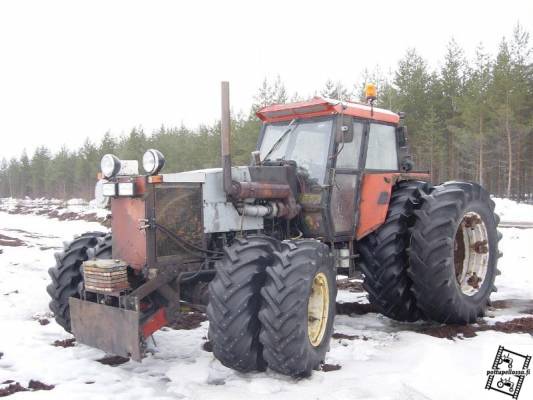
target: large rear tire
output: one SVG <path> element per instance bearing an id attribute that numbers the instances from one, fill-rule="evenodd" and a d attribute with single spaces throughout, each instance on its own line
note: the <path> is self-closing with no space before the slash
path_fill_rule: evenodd
<path id="1" fill-rule="evenodd" d="M 47 291 L 52 300 L 49 304 L 50 309 L 54 314 L 56 322 L 68 332 L 71 332 L 71 324 L 69 302 L 69 297 L 74 297 L 79 298 L 79 286 L 83 279 L 83 275 L 81 269 L 81 264 L 92 256 L 88 253 L 97 254 L 97 258 L 111 258 L 111 235 L 100 232 L 89 232 L 83 234 L 76 238 L 71 242 L 64 244 L 64 250 L 55 254 L 56 262 L 56 266 L 52 268 L 48 271 L 52 281 L 47 287 Z"/>
<path id="2" fill-rule="evenodd" d="M 256 235 L 240 239 L 236 239 L 232 245 L 224 249 L 224 256 L 216 265 L 217 273 L 214 279 L 209 283 L 209 303 L 207 309 L 207 314 L 209 321 L 209 339 L 212 344 L 215 357 L 224 365 L 241 372 L 247 372 L 256 370 L 263 371 L 266 367 L 262 354 L 263 348 L 259 340 L 260 323 L 258 319 L 258 314 L 261 304 L 261 298 L 260 291 L 265 280 L 265 269 L 272 261 L 272 253 L 279 248 L 279 242 L 272 238 L 261 235 Z"/>
<path id="3" fill-rule="evenodd" d="M 429 192 L 431 184 L 421 181 L 402 181 L 394 185 L 386 219 L 382 226 L 362 239 L 357 245 L 362 259 L 361 268 L 364 275 L 364 287 L 367 292 L 370 303 L 376 306 L 382 314 L 390 318 L 401 321 L 417 321 L 421 316 L 414 296 L 411 291 L 412 281 L 407 272 L 409 261 L 408 251 L 410 240 L 410 228 L 415 224 L 414 213 L 421 205 L 421 197 Z"/>
<path id="4" fill-rule="evenodd" d="M 475 183 L 457 182 L 448 182 L 435 187 L 431 194 L 424 195 L 421 209 L 415 212 L 416 218 L 411 240 L 409 275 L 413 281 L 412 291 L 416 298 L 417 304 L 427 318 L 443 323 L 467 324 L 475 322 L 477 318 L 483 316 L 488 305 L 491 292 L 495 291 L 494 281 L 497 274 L 497 260 L 500 255 L 498 248 L 498 242 L 501 237 L 497 230 L 499 219 L 494 213 L 494 203 L 484 189 Z"/>
<path id="5" fill-rule="evenodd" d="M 274 264 L 267 268 L 267 278 L 262 291 L 263 304 L 259 315 L 262 325 L 260 340 L 264 347 L 263 355 L 270 369 L 294 377 L 309 376 L 313 369 L 317 369 L 324 361 L 332 333 L 335 313 L 336 283 L 336 274 L 333 261 L 328 246 L 315 240 L 283 241 L 280 251 L 274 253 Z"/>

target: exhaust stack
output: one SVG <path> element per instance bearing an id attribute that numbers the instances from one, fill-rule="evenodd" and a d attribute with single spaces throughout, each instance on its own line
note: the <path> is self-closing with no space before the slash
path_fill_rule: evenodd
<path id="1" fill-rule="evenodd" d="M 230 115 L 229 92 L 229 82 L 222 80 L 221 85 L 221 155 L 223 174 L 223 188 L 225 193 L 233 198 L 234 192 L 232 185 L 231 160 L 230 127 Z"/>
<path id="2" fill-rule="evenodd" d="M 221 154 L 223 178 L 223 190 L 232 201 L 238 201 L 251 198 L 258 199 L 274 199 L 283 201 L 275 204 L 270 204 L 268 208 L 254 208 L 242 209 L 241 212 L 251 214 L 256 216 L 261 215 L 278 216 L 290 219 L 294 218 L 300 210 L 300 206 L 296 202 L 293 194 L 288 184 L 282 184 L 266 182 L 245 182 L 233 181 L 231 167 L 231 142 L 230 131 L 231 129 L 229 95 L 229 82 L 221 81 Z"/>

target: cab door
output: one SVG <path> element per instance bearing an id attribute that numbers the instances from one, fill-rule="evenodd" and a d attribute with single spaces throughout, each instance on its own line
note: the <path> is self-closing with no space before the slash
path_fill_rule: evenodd
<path id="1" fill-rule="evenodd" d="M 336 146 L 332 157 L 331 180 L 330 214 L 333 237 L 335 241 L 353 240 L 355 233 L 355 227 L 358 221 L 358 215 L 356 208 L 363 168 L 361 148 L 364 150 L 368 127 L 368 121 L 345 117 L 338 119 L 339 124 L 336 136 Z"/>
<path id="2" fill-rule="evenodd" d="M 367 152 L 364 156 L 365 162 L 364 172 L 361 182 L 358 211 L 361 218 L 357 221 L 356 240 L 360 239 L 381 226 L 386 219 L 393 185 L 399 170 L 398 160 L 398 143 L 395 125 L 373 122 L 369 126 L 365 148 Z"/>

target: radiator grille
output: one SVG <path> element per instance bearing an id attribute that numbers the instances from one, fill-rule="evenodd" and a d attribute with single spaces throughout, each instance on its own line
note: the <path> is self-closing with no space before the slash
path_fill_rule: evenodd
<path id="1" fill-rule="evenodd" d="M 200 184 L 179 183 L 181 184 L 164 184 L 155 188 L 155 216 L 157 224 L 162 225 L 186 241 L 203 248 L 203 220 L 202 189 Z M 191 258 L 191 254 L 160 230 L 156 231 L 156 257 L 176 256 L 180 256 L 184 258 Z"/>

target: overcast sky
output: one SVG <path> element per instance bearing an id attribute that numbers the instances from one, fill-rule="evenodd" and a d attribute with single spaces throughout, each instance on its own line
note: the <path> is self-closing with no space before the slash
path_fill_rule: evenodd
<path id="1" fill-rule="evenodd" d="M 31 155 L 36 145 L 46 144 L 55 152 L 63 143 L 74 149 L 88 136 L 97 140 L 108 130 L 117 135 L 128 132 L 133 126 L 143 126 L 148 133 L 161 125 L 174 126 L 183 123 L 190 127 L 213 122 L 219 115 L 219 81 L 230 80 L 233 111 L 248 110 L 254 94 L 264 77 L 273 78 L 279 74 L 290 92 L 309 94 L 330 78 L 351 85 L 358 80 L 365 67 L 394 68 L 408 47 L 415 47 L 433 67 L 438 66 L 448 41 L 454 37 L 470 56 L 481 40 L 489 52 L 495 53 L 502 36 L 510 37 L 517 21 L 533 34 L 533 0 L 477 1 L 293 1 L 287 0 L 249 1 L 112 1 L 46 1 L 0 0 L 0 158 L 18 156 L 25 147 Z"/>

